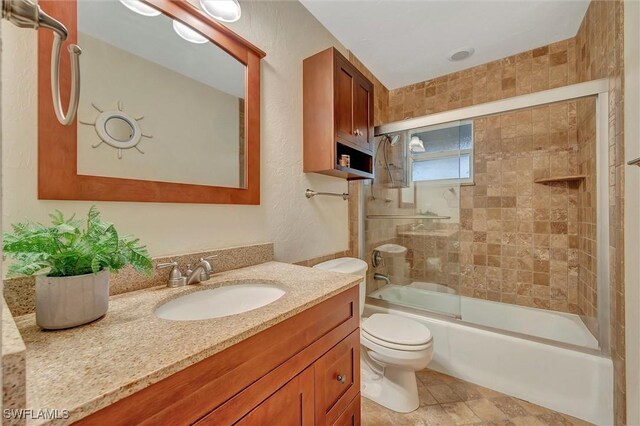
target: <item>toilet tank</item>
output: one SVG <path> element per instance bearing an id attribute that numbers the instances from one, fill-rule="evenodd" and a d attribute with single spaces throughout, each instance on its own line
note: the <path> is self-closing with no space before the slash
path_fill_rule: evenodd
<path id="1" fill-rule="evenodd" d="M 327 261 L 313 266 L 313 268 L 335 272 L 361 276 L 363 279 L 359 287 L 360 316 L 362 316 L 364 308 L 366 293 L 366 278 L 368 267 L 367 263 L 360 259 L 349 257 L 344 257 Z"/>

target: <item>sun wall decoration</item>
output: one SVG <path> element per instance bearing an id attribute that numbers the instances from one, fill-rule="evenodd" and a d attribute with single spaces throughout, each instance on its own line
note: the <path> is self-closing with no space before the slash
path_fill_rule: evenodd
<path id="1" fill-rule="evenodd" d="M 117 111 L 110 110 L 106 111 L 92 103 L 92 107 L 99 113 L 94 122 L 79 121 L 81 124 L 93 126 L 101 142 L 91 146 L 96 149 L 103 143 L 117 150 L 117 158 L 122 160 L 123 150 L 136 149 L 139 153 L 144 154 L 139 145 L 143 138 L 151 139 L 154 136 L 144 133 L 141 129 L 139 123 L 145 116 L 133 117 L 124 112 L 122 102 L 118 101 L 117 106 Z"/>

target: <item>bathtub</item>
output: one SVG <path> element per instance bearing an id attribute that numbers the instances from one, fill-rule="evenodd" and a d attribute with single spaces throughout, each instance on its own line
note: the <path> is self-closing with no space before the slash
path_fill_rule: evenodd
<path id="1" fill-rule="evenodd" d="M 409 317 L 427 325 L 434 337 L 434 353 L 429 368 L 469 381 L 596 424 L 609 425 L 613 423 L 613 366 L 610 358 L 602 355 L 598 349 L 598 343 L 577 315 L 569 314 L 488 301 L 405 286 L 388 285 L 368 295 L 364 316 L 376 313 L 390 313 Z"/>

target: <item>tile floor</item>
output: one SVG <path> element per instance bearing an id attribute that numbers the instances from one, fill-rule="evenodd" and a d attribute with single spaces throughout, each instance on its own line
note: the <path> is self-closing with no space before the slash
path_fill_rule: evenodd
<path id="1" fill-rule="evenodd" d="M 364 398 L 362 400 L 362 426 L 390 425 L 431 426 L 484 425 L 525 426 L 583 426 L 589 423 L 468 382 L 427 369 L 418 373 L 418 384 L 420 395 L 420 407 L 412 413 L 402 414 L 394 412 Z"/>

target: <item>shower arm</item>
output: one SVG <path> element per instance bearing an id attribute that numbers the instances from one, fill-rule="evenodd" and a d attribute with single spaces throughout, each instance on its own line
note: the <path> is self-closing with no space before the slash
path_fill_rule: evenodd
<path id="1" fill-rule="evenodd" d="M 71 91 L 68 108 L 65 114 L 60 97 L 59 71 L 61 46 L 68 36 L 68 31 L 62 23 L 43 12 L 36 2 L 29 0 L 2 0 L 2 17 L 21 28 L 31 28 L 37 30 L 41 27 L 52 30 L 54 34 L 51 62 L 51 89 L 54 111 L 59 122 L 66 126 L 70 125 L 74 120 L 77 110 L 79 98 L 80 81 L 79 58 L 81 51 L 80 47 L 74 43 L 68 46 L 71 62 Z"/>

